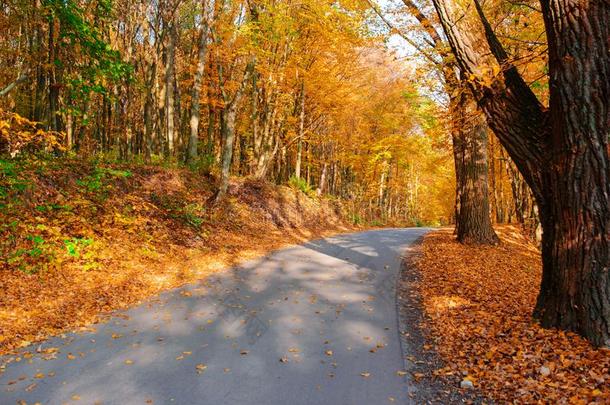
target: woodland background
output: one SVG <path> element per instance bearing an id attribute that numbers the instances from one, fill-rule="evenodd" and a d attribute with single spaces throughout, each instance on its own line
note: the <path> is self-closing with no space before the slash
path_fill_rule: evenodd
<path id="1" fill-rule="evenodd" d="M 46 150 L 62 156 L 94 158 L 107 163 L 124 162 L 183 166 L 218 179 L 219 193 L 226 192 L 229 176 L 249 176 L 279 184 L 289 183 L 313 195 L 325 194 L 349 201 L 354 223 L 446 224 L 454 221 L 455 164 L 452 160 L 456 142 L 451 129 L 479 125 L 482 117 L 471 104 L 460 118 L 451 114 L 442 63 L 448 48 L 427 38 L 427 27 L 414 18 L 415 12 L 401 2 L 384 4 L 381 21 L 370 6 L 380 11 L 379 5 L 359 0 L 334 2 L 302 1 L 112 1 L 10 0 L 0 5 L 0 71 L 2 120 L 5 128 L 23 125 L 20 131 L 3 132 L 1 151 L 18 157 L 41 147 L 34 140 L 45 143 Z M 494 222 L 525 223 L 532 235 L 537 226 L 535 208 L 529 190 L 510 159 L 493 135 L 483 128 L 485 167 L 489 174 L 489 195 Z M 543 98 L 546 92 L 543 27 L 534 3 L 488 2 L 496 22 L 512 53 L 519 56 L 519 66 Z M 394 45 L 400 36 L 408 51 L 396 52 Z M 430 4 L 421 9 L 433 16 Z"/>

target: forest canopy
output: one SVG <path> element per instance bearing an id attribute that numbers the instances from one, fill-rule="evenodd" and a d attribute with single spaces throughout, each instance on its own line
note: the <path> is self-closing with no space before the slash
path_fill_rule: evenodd
<path id="1" fill-rule="evenodd" d="M 36 123 L 36 129 L 56 134 L 65 156 L 103 156 L 106 160 L 185 165 L 217 177 L 226 190 L 230 176 L 251 176 L 282 184 L 289 183 L 313 194 L 328 194 L 352 201 L 355 221 L 425 224 L 449 223 L 453 214 L 453 165 L 442 100 L 422 86 L 417 64 L 401 56 L 387 45 L 388 31 L 380 28 L 365 1 L 322 2 L 240 1 L 204 1 L 42 0 L 31 3 L 15 0 L 2 2 L 0 59 L 1 109 Z M 1 152 L 17 156 L 40 150 L 16 140 L 17 130 L 3 135 Z"/>

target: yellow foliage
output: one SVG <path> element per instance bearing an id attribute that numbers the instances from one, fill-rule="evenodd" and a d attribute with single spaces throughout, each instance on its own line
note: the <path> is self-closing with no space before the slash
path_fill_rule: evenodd
<path id="1" fill-rule="evenodd" d="M 23 117 L 16 113 L 8 112 L 0 109 L 0 154 L 9 154 L 13 157 L 23 152 L 48 151 L 61 150 L 63 149 L 61 141 L 65 134 L 51 131 L 46 131 L 40 128 L 38 123 L 33 122 Z"/>

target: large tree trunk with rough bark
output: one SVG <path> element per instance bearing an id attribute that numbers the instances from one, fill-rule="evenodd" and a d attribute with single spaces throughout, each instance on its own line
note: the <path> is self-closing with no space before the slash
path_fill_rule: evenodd
<path id="1" fill-rule="evenodd" d="M 478 16 L 456 9 L 458 5 L 448 0 L 433 0 L 459 66 L 475 78 L 471 84 L 490 125 L 530 186 L 538 204 L 543 231 L 542 245 L 543 275 L 535 315 L 544 327 L 556 327 L 577 332 L 597 345 L 610 345 L 610 200 L 610 165 L 607 146 L 610 129 L 610 3 L 602 1 L 567 2 L 558 0 L 541 1 L 549 48 L 550 103 L 548 109 L 543 108 L 509 59 L 486 18 L 480 5 L 474 1 Z M 490 75 L 490 66 L 500 66 L 502 74 L 498 77 Z"/>
<path id="2" fill-rule="evenodd" d="M 490 216 L 490 211 L 488 181 L 488 161 L 487 157 L 488 129 L 484 118 L 479 111 L 470 91 L 464 88 L 457 102 L 457 108 L 462 115 L 456 124 L 458 124 L 457 133 L 453 138 L 454 156 L 456 163 L 456 189 L 457 198 L 456 221 L 456 234 L 459 242 L 467 244 L 497 244 L 499 240 L 493 228 Z"/>
<path id="3" fill-rule="evenodd" d="M 547 270 L 544 274 L 536 309 L 536 313 L 543 325 L 577 330 L 596 343 L 610 346 L 610 200 L 610 166 L 607 147 L 610 131 L 610 3 L 603 1 L 564 2 L 555 1 L 541 1 L 549 45 L 549 66 L 551 95 L 549 109 L 551 128 L 549 149 L 551 162 L 544 174 L 542 187 L 546 202 L 540 213 L 543 227 L 543 265 Z"/>

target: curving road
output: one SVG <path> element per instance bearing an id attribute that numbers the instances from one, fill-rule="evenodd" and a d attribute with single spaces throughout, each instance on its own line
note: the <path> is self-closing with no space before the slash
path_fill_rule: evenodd
<path id="1" fill-rule="evenodd" d="M 404 369 L 395 304 L 395 283 L 404 250 L 427 231 L 413 228 L 373 231 L 337 236 L 278 251 L 257 261 L 250 262 L 200 283 L 165 293 L 155 299 L 114 316 L 109 322 L 95 326 L 95 332 L 69 334 L 25 350 L 38 351 L 32 358 L 9 362 L 0 377 L 0 404 L 13 404 L 21 400 L 29 404 L 97 403 L 110 404 L 360 404 L 409 403 L 413 387 L 408 374 L 396 372 Z"/>

